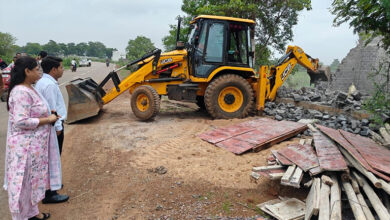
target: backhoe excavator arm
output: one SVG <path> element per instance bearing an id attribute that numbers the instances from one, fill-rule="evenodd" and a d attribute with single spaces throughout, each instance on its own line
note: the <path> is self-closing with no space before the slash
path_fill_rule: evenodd
<path id="1" fill-rule="evenodd" d="M 260 69 L 257 87 L 257 110 L 263 111 L 264 105 L 266 100 L 272 101 L 275 99 L 277 91 L 283 84 L 294 68 L 298 64 L 313 72 L 316 72 L 318 68 L 318 59 L 314 59 L 305 53 L 300 47 L 296 46 L 288 46 L 286 53 L 278 62 L 275 66 L 262 66 Z"/>

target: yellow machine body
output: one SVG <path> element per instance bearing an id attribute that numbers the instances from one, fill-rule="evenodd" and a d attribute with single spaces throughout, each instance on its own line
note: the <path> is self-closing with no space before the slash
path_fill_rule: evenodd
<path id="1" fill-rule="evenodd" d="M 173 51 L 162 53 L 158 49 L 128 65 L 138 65 L 138 69 L 121 81 L 114 70 L 99 85 L 90 79 L 84 83 L 82 79 L 67 85 L 70 103 L 68 111 L 72 122 L 96 115 L 97 110 L 117 97 L 127 90 L 132 94 L 131 106 L 134 113 L 140 120 L 148 120 L 154 118 L 159 111 L 160 97 L 166 95 L 170 99 L 194 102 L 206 109 L 213 118 L 226 118 L 245 117 L 255 108 L 260 111 L 264 109 L 265 101 L 274 101 L 278 89 L 291 73 L 297 63 L 310 70 L 310 74 L 318 74 L 318 59 L 314 59 L 304 53 L 302 49 L 297 46 L 288 46 L 285 56 L 274 66 L 262 66 L 257 74 L 253 67 L 254 50 L 253 52 L 253 35 L 249 33 L 254 30 L 254 20 L 217 16 L 200 15 L 190 23 L 193 27 L 189 42 L 185 46 L 179 47 Z M 115 85 L 110 91 L 103 91 L 102 87 L 111 78 Z M 91 106 L 91 102 L 99 103 L 93 109 L 88 110 L 87 106 Z M 92 112 L 88 114 L 81 110 L 85 104 L 86 111 Z M 227 33 L 220 34 L 221 30 Z M 84 112 L 80 117 L 79 113 Z M 78 87 L 81 91 L 76 91 Z M 78 97 L 81 93 L 82 98 Z"/>

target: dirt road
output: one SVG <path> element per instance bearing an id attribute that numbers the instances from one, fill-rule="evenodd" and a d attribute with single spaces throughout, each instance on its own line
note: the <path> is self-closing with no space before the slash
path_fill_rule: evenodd
<path id="1" fill-rule="evenodd" d="M 64 204 L 40 205 L 42 211 L 51 213 L 53 219 L 203 219 L 216 216 L 247 217 L 259 215 L 254 205 L 279 196 L 295 196 L 302 199 L 306 192 L 302 190 L 280 187 L 278 181 L 261 180 L 256 183 L 251 181 L 249 177 L 252 167 L 266 164 L 266 158 L 270 153 L 270 149 L 255 153 L 249 153 L 239 156 L 200 140 L 197 135 L 208 130 L 221 126 L 229 125 L 252 119 L 212 120 L 204 113 L 199 111 L 196 105 L 176 102 L 163 99 L 160 113 L 153 122 L 139 122 L 132 113 L 130 106 L 130 95 L 126 92 L 104 107 L 103 112 L 98 116 L 76 124 L 66 125 L 65 141 L 62 156 L 64 189 L 60 192 L 70 195 L 70 200 Z M 271 148 L 278 149 L 299 139 L 293 139 Z"/>

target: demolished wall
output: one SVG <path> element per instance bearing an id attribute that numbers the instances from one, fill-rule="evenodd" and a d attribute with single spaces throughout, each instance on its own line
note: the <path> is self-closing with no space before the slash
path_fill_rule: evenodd
<path id="1" fill-rule="evenodd" d="M 348 91 L 349 86 L 353 83 L 357 89 L 363 92 L 371 93 L 374 89 L 373 85 L 372 80 L 367 77 L 376 70 L 377 70 L 380 62 L 386 60 L 390 61 L 390 57 L 386 54 L 384 50 L 378 46 L 380 39 L 378 38 L 375 39 L 366 46 L 364 42 L 360 37 L 359 43 L 354 49 L 353 47 L 344 59 L 343 59 L 338 68 L 332 77 L 332 80 L 330 84 L 330 88 L 335 90 Z M 378 82 L 386 79 L 378 75 L 374 80 Z"/>

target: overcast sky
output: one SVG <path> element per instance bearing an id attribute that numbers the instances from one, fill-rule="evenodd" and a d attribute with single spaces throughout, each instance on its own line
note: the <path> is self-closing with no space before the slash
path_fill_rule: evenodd
<path id="1" fill-rule="evenodd" d="M 22 46 L 29 42 L 36 42 L 44 44 L 51 40 L 61 43 L 99 41 L 103 43 L 108 47 L 112 47 L 124 52 L 129 39 L 133 39 L 137 36 L 142 35 L 150 38 L 157 48 L 163 48 L 161 39 L 168 34 L 169 24 L 177 24 L 175 17 L 181 14 L 181 0 L 147 0 L 143 1 L 137 0 L 81 0 L 0 0 L 1 9 L 0 16 L 0 32 L 8 32 L 17 38 L 16 44 Z M 336 58 L 340 60 L 346 56 L 350 49 L 356 46 L 357 38 L 347 24 L 337 28 L 332 26 L 333 15 L 329 14 L 329 9 L 332 0 L 312 0 L 312 10 L 301 12 L 298 23 L 294 30 L 294 40 L 290 43 L 302 47 L 306 53 L 318 58 L 326 64 L 330 64 Z"/>

